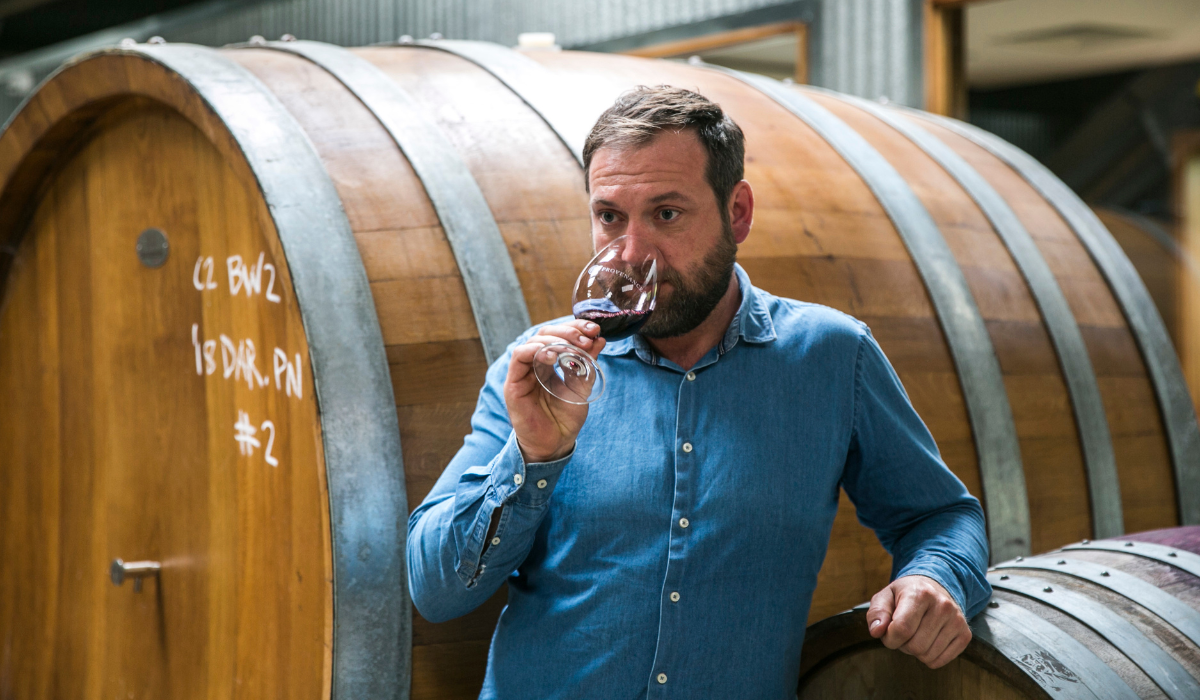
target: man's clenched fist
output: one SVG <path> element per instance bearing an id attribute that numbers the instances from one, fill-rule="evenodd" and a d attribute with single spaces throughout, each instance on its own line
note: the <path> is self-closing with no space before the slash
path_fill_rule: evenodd
<path id="1" fill-rule="evenodd" d="M 933 579 L 918 574 L 899 578 L 873 596 L 867 614 L 867 623 L 872 637 L 881 638 L 885 646 L 915 656 L 932 669 L 940 668 L 954 659 L 966 648 L 973 637 L 963 613 L 945 589 Z"/>

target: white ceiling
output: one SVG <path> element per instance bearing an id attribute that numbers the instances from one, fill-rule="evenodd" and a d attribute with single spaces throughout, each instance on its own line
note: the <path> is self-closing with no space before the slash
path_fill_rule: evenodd
<path id="1" fill-rule="evenodd" d="M 987 88 L 1068 78 L 1200 58 L 1200 0 L 993 0 L 967 6 L 966 19 L 967 76 L 971 87 Z"/>

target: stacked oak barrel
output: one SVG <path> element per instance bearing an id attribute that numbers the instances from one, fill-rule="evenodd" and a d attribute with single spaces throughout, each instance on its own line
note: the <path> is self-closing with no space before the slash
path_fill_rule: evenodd
<path id="1" fill-rule="evenodd" d="M 746 176 L 757 193 L 756 226 L 738 256 L 754 282 L 772 293 L 834 306 L 869 323 L 954 471 L 983 502 L 996 562 L 1080 540 L 1200 522 L 1200 431 L 1166 332 L 1142 283 L 1103 225 L 1069 190 L 1019 150 L 962 123 L 702 65 L 446 41 L 353 49 L 293 40 L 213 49 L 184 45 L 130 45 L 76 59 L 46 81 L 0 134 L 0 567 L 0 697 L 474 697 L 504 591 L 467 618 L 435 626 L 414 615 L 404 586 L 404 523 L 461 443 L 488 363 L 527 325 L 567 314 L 574 277 L 592 253 L 579 149 L 593 120 L 624 89 L 663 82 L 693 88 L 722 104 L 748 135 Z M 865 600 L 888 580 L 890 560 L 844 498 L 812 607 L 814 622 Z M 144 585 L 115 584 L 123 571 Z"/>

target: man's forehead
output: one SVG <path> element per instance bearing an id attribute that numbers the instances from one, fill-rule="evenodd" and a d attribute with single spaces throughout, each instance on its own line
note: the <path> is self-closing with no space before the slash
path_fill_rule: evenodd
<path id="1" fill-rule="evenodd" d="M 647 143 L 634 146 L 605 147 L 597 150 L 593 157 L 589 171 L 591 189 L 635 187 L 640 191 L 658 190 L 664 188 L 675 189 L 682 183 L 705 186 L 704 172 L 707 155 L 701 143 L 692 131 L 681 132 L 665 132 Z"/>

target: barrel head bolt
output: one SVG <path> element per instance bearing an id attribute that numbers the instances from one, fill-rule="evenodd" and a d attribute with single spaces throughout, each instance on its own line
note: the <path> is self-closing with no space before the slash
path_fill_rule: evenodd
<path id="1" fill-rule="evenodd" d="M 1102 571 L 1100 575 L 1104 577 L 1106 577 L 1110 576 L 1110 573 L 1106 570 L 1104 571 Z"/>
<path id="2" fill-rule="evenodd" d="M 146 228 L 138 237 L 135 246 L 136 254 L 144 266 L 151 268 L 158 268 L 163 266 L 169 257 L 170 245 L 165 233 L 159 228 Z"/>
<path id="3" fill-rule="evenodd" d="M 429 39 L 435 41 L 441 40 L 445 37 L 439 32 L 434 32 L 430 34 Z"/>
<path id="4" fill-rule="evenodd" d="M 693 55 L 688 58 L 688 62 L 690 65 L 697 66 L 702 65 L 704 62 L 702 58 L 698 55 Z"/>
<path id="5" fill-rule="evenodd" d="M 280 41 L 287 42 L 291 42 L 296 41 L 296 37 L 289 33 L 285 33 L 280 37 Z"/>
<path id="6" fill-rule="evenodd" d="M 1083 539 L 1081 542 L 1082 544 L 1087 545 L 1091 543 L 1091 540 L 1089 539 Z"/>
<path id="7" fill-rule="evenodd" d="M 259 46 L 266 45 L 266 39 L 261 35 L 252 35 L 248 41 L 249 45 Z"/>
<path id="8" fill-rule="evenodd" d="M 1000 578 L 1000 580 L 1008 580 L 1010 576 L 1006 575 L 1001 575 Z"/>
<path id="9" fill-rule="evenodd" d="M 125 579 L 125 571 L 123 559 L 117 558 L 112 563 L 110 569 L 110 577 L 114 585 L 122 585 Z"/>
<path id="10" fill-rule="evenodd" d="M 137 46 L 137 41 L 131 38 L 127 38 L 120 39 L 119 46 L 122 48 L 132 48 Z"/>
<path id="11" fill-rule="evenodd" d="M 1023 556 L 1019 556 L 1015 558 L 1015 561 L 1020 562 L 1024 560 L 1024 558 Z"/>
<path id="12" fill-rule="evenodd" d="M 1127 547 L 1133 547 L 1135 543 L 1131 542 L 1126 542 L 1124 546 Z"/>
<path id="13" fill-rule="evenodd" d="M 168 43 L 163 37 L 159 36 L 154 36 L 149 38 L 146 42 L 148 44 L 159 45 Z"/>
<path id="14" fill-rule="evenodd" d="M 1059 560 L 1055 563 L 1058 565 L 1064 565 L 1067 563 L 1066 560 Z"/>
<path id="15" fill-rule="evenodd" d="M 410 35 L 405 34 L 399 37 L 398 42 L 400 44 L 414 44 L 414 38 Z"/>
<path id="16" fill-rule="evenodd" d="M 999 607 L 999 603 L 998 602 L 993 600 L 994 601 L 989 601 L 987 605 L 988 607 L 994 609 Z"/>
<path id="17" fill-rule="evenodd" d="M 1047 593 L 1051 593 L 1053 592 L 1053 588 L 1051 586 L 1047 586 L 1043 588 L 1043 592 Z"/>
<path id="18" fill-rule="evenodd" d="M 1177 553 L 1175 552 L 1170 552 L 1166 555 L 1169 557 L 1177 557 Z"/>

